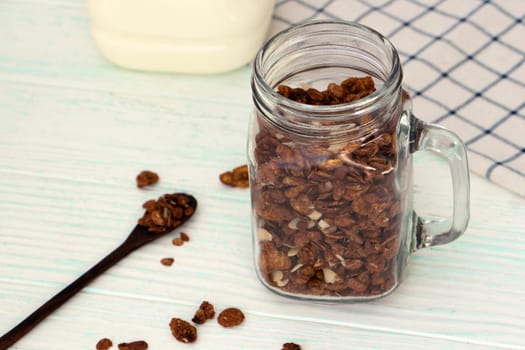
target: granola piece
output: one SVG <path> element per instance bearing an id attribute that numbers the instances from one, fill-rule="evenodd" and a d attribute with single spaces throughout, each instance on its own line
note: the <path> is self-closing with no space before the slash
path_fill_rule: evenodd
<path id="1" fill-rule="evenodd" d="M 295 343 L 291 342 L 287 343 L 284 343 L 282 347 L 282 350 L 301 350 L 301 346 Z"/>
<path id="2" fill-rule="evenodd" d="M 197 329 L 192 325 L 188 322 L 179 318 L 172 318 L 172 319 L 169 325 L 172 333 L 175 338 L 179 341 L 185 343 L 191 343 L 196 341 L 197 337 Z"/>
<path id="3" fill-rule="evenodd" d="M 167 266 L 171 266 L 174 262 L 174 258 L 170 257 L 165 257 L 167 258 L 162 258 L 160 261 L 162 265 Z"/>
<path id="4" fill-rule="evenodd" d="M 144 170 L 137 175 L 136 179 L 136 183 L 138 188 L 142 188 L 156 184 L 159 180 L 159 175 L 154 172 L 148 170 Z"/>
<path id="5" fill-rule="evenodd" d="M 245 188 L 249 187 L 249 180 L 248 165 L 242 165 L 237 167 L 230 171 L 223 172 L 220 176 L 220 181 L 224 184 L 233 187 Z"/>
<path id="6" fill-rule="evenodd" d="M 177 237 L 172 240 L 172 244 L 176 246 L 182 246 L 184 244 L 184 240 L 180 237 Z"/>
<path id="7" fill-rule="evenodd" d="M 261 252 L 259 260 L 260 266 L 262 271 L 267 274 L 275 270 L 287 270 L 291 268 L 291 260 L 287 253 L 278 249 L 273 242 L 267 241 L 261 243 Z"/>
<path id="8" fill-rule="evenodd" d="M 118 346 L 119 350 L 144 350 L 148 349 L 148 343 L 142 340 L 138 340 L 140 341 L 135 341 L 128 343 L 122 343 L 118 344 Z"/>
<path id="9" fill-rule="evenodd" d="M 200 306 L 198 310 L 196 312 L 192 320 L 195 323 L 200 324 L 204 324 L 207 320 L 212 319 L 214 318 L 215 314 L 214 306 L 207 301 L 203 301 Z"/>
<path id="10" fill-rule="evenodd" d="M 224 310 L 219 314 L 218 319 L 218 323 L 222 326 L 228 328 L 240 325 L 244 320 L 245 317 L 241 310 L 237 308 L 236 308 L 231 307 Z"/>
<path id="11" fill-rule="evenodd" d="M 103 338 L 99 340 L 96 345 L 96 350 L 107 350 L 113 346 L 113 345 L 112 341 L 108 338 Z"/>
<path id="12" fill-rule="evenodd" d="M 188 242 L 190 239 L 188 235 L 184 232 L 180 232 L 180 237 L 183 242 Z"/>

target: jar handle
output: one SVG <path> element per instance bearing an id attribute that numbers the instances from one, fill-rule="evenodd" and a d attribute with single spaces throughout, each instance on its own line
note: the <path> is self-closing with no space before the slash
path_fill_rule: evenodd
<path id="1" fill-rule="evenodd" d="M 454 240 L 464 233 L 467 227 L 470 213 L 469 211 L 470 201 L 469 197 L 470 187 L 468 164 L 465 145 L 457 135 L 451 131 L 443 127 L 437 125 L 424 122 L 413 116 L 412 121 L 411 146 L 413 152 L 420 150 L 429 150 L 442 156 L 448 160 L 452 179 L 453 197 L 453 212 L 452 217 L 444 218 L 430 218 L 422 216 L 417 216 L 416 225 L 416 249 L 445 244 Z"/>

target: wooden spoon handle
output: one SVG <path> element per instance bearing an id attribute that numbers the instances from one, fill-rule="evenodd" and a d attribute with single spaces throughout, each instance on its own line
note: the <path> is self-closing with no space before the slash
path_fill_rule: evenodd
<path id="1" fill-rule="evenodd" d="M 7 349 L 30 331 L 50 314 L 57 309 L 89 283 L 131 252 L 138 247 L 124 242 L 90 269 L 32 313 L 16 326 L 5 334 L 0 339 L 0 350 L 5 350 Z"/>
<path id="2" fill-rule="evenodd" d="M 30 331 L 50 314 L 57 309 L 89 283 L 97 277 L 130 253 L 140 247 L 162 236 L 166 233 L 175 229 L 188 220 L 194 213 L 197 206 L 197 201 L 193 196 L 182 193 L 166 194 L 162 198 L 165 207 L 167 201 L 173 207 L 181 209 L 174 223 L 168 227 L 164 225 L 161 230 L 150 230 L 150 228 L 141 224 L 137 224 L 125 241 L 108 255 L 86 272 L 32 313 L 16 326 L 1 337 L 0 338 L 0 350 L 5 350 L 16 342 Z"/>

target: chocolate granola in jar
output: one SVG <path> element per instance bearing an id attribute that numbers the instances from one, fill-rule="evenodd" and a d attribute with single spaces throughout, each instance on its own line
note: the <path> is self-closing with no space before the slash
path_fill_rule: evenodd
<path id="1" fill-rule="evenodd" d="M 256 271 L 264 285 L 279 294 L 308 299 L 353 301 L 368 300 L 388 294 L 399 284 L 409 254 L 419 248 L 448 242 L 456 238 L 465 230 L 468 220 L 469 181 L 464 145 L 453 133 L 440 127 L 420 121 L 411 114 L 408 96 L 402 90 L 402 73 L 397 52 L 390 42 L 374 30 L 354 23 L 334 21 L 316 21 L 295 26 L 274 36 L 257 54 L 252 79 L 252 90 L 255 107 L 250 126 L 248 149 L 253 222 L 253 237 Z M 454 216 L 437 224 L 417 216 L 413 210 L 411 154 L 420 148 L 442 153 L 448 160 L 453 174 Z"/>

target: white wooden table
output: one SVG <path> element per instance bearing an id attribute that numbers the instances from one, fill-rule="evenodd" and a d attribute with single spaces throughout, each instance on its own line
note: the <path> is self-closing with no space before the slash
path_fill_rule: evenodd
<path id="1" fill-rule="evenodd" d="M 151 74 L 123 70 L 109 64 L 98 53 L 90 37 L 85 5 L 63 0 L 5 0 L 0 2 L 0 303 L 0 335 L 7 331 L 123 241 L 142 212 L 141 203 L 166 193 L 183 191 L 193 194 L 199 201 L 198 212 L 184 228 L 192 240 L 180 248 L 172 245 L 173 233 L 132 254 L 90 285 L 17 343 L 12 349 L 94 349 L 99 338 L 108 337 L 116 343 L 145 339 L 152 349 L 192 348 L 197 349 L 280 349 L 283 343 L 293 341 L 306 349 L 525 349 L 525 200 L 474 175 L 471 179 L 471 221 L 466 234 L 452 244 L 417 252 L 411 258 L 407 279 L 392 295 L 371 303 L 330 305 L 286 299 L 267 291 L 256 278 L 252 263 L 249 197 L 248 190 L 226 188 L 218 182 L 219 173 L 245 162 L 247 119 L 251 111 L 249 67 L 218 76 L 191 76 Z M 419 155 L 415 160 L 417 209 L 430 214 L 448 214 L 451 209 L 450 182 L 445 164 L 429 155 Z M 229 306 L 242 308 L 247 320 L 238 328 L 224 329 L 214 321 L 199 327 L 199 340 L 191 346 L 175 341 L 167 325 L 172 317 L 190 319 L 202 300 L 208 300 L 219 310 Z M 138 190 L 134 178 L 144 168 L 160 173 L 161 183 L 147 190 Z M 172 255 L 175 259 L 173 267 L 162 266 L 158 260 Z"/>

